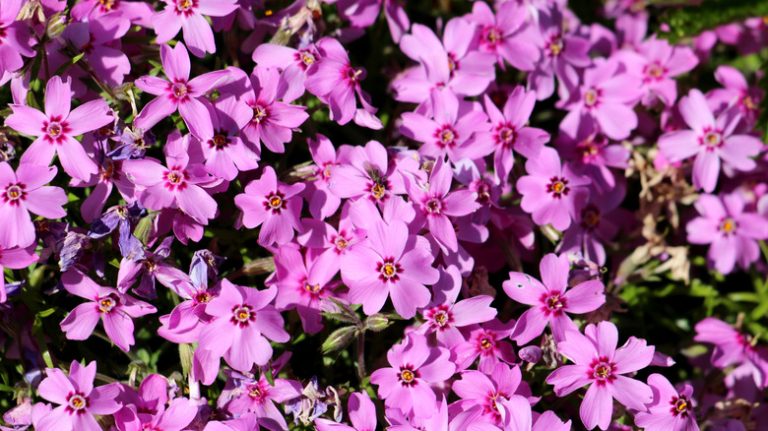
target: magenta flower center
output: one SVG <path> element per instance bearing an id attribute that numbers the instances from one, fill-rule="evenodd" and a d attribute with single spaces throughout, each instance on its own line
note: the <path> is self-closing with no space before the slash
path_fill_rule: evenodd
<path id="1" fill-rule="evenodd" d="M 320 294 L 322 290 L 322 286 L 321 285 L 317 283 L 313 284 L 305 281 L 304 286 L 304 290 L 308 293 L 313 296 L 316 296 Z"/>
<path id="2" fill-rule="evenodd" d="M 380 262 L 377 265 L 377 271 L 379 274 L 379 278 L 383 281 L 391 281 L 395 282 L 399 279 L 399 275 L 403 272 L 400 264 L 395 262 L 393 257 L 389 257 Z"/>
<path id="3" fill-rule="evenodd" d="M 53 142 L 60 143 L 64 140 L 66 136 L 70 129 L 68 123 L 62 120 L 62 118 L 58 116 L 52 116 L 49 121 L 44 122 L 43 126 L 43 130 L 45 138 L 48 142 L 53 143 Z"/>
<path id="4" fill-rule="evenodd" d="M 594 229 L 599 225 L 600 221 L 600 212 L 595 206 L 590 205 L 583 210 L 582 209 L 581 218 L 581 224 L 583 228 L 590 229 Z"/>
<path id="5" fill-rule="evenodd" d="M 447 329 L 453 321 L 453 317 L 448 306 L 444 305 L 441 305 L 428 310 L 426 314 L 428 319 L 430 319 L 438 329 Z"/>
<path id="6" fill-rule="evenodd" d="M 190 89 L 186 82 L 182 81 L 179 81 L 172 84 L 170 90 L 173 97 L 178 101 L 183 101 L 187 99 L 190 92 Z"/>
<path id="7" fill-rule="evenodd" d="M 503 123 L 498 125 L 496 129 L 496 133 L 494 137 L 497 144 L 502 146 L 505 148 L 512 148 L 517 138 L 517 132 L 514 127 L 509 123 Z"/>
<path id="8" fill-rule="evenodd" d="M 679 395 L 672 398 L 670 402 L 671 406 L 670 410 L 674 417 L 679 415 L 685 417 L 687 416 L 691 406 L 690 402 L 685 396 Z"/>
<path id="9" fill-rule="evenodd" d="M 562 37 L 558 34 L 552 36 L 547 45 L 545 49 L 550 57 L 557 57 L 563 52 L 564 48 L 564 42 Z"/>
<path id="10" fill-rule="evenodd" d="M 98 300 L 98 308 L 100 312 L 104 314 L 108 314 L 112 312 L 119 304 L 119 300 L 113 295 L 109 295 Z"/>
<path id="11" fill-rule="evenodd" d="M 18 205 L 20 200 L 24 200 L 26 194 L 24 190 L 25 186 L 19 183 L 18 184 L 14 184 L 7 187 L 4 194 L 2 198 L 3 203 L 10 203 L 10 205 Z"/>
<path id="12" fill-rule="evenodd" d="M 434 198 L 428 199 L 425 203 L 425 209 L 427 213 L 433 215 L 440 215 L 443 209 L 443 204 L 442 200 L 436 197 L 432 197 Z"/>
<path id="13" fill-rule="evenodd" d="M 412 386 L 416 384 L 416 380 L 419 376 L 418 371 L 414 369 L 414 367 L 410 365 L 404 365 L 400 367 L 400 372 L 398 375 L 399 380 L 403 386 Z"/>
<path id="14" fill-rule="evenodd" d="M 484 29 L 483 39 L 488 46 L 492 47 L 496 47 L 501 41 L 503 37 L 502 34 L 498 28 L 494 26 L 489 26 Z"/>
<path id="15" fill-rule="evenodd" d="M 165 187 L 170 190 L 183 190 L 186 186 L 186 180 L 188 176 L 185 170 L 181 170 L 180 168 L 175 168 L 164 172 L 163 177 L 165 181 Z"/>
<path id="16" fill-rule="evenodd" d="M 265 398 L 267 394 L 267 390 L 259 384 L 252 384 L 247 386 L 247 392 L 249 397 L 255 400 L 260 401 Z"/>
<path id="17" fill-rule="evenodd" d="M 452 73 L 458 70 L 459 70 L 459 63 L 457 59 L 455 54 L 451 52 L 452 53 L 448 53 L 448 63 L 449 71 Z"/>
<path id="18" fill-rule="evenodd" d="M 103 12 L 108 12 L 112 10 L 118 6 L 119 2 L 119 0 L 98 0 L 100 7 Z"/>
<path id="19" fill-rule="evenodd" d="M 453 147 L 458 139 L 458 135 L 451 125 L 445 124 L 435 132 L 435 138 L 437 138 L 437 143 L 439 147 L 444 148 L 449 147 Z"/>
<path id="20" fill-rule="evenodd" d="M 253 115 L 252 122 L 256 123 L 257 125 L 260 124 L 268 118 L 268 112 L 266 107 L 260 104 L 256 104 L 253 108 Z"/>
<path id="21" fill-rule="evenodd" d="M 615 370 L 615 364 L 609 361 L 607 357 L 602 356 L 593 360 L 589 369 L 588 376 L 592 379 L 599 385 L 603 385 L 616 379 L 614 372 Z"/>
<path id="22" fill-rule="evenodd" d="M 580 152 L 583 163 L 590 163 L 594 162 L 597 158 L 600 152 L 600 144 L 596 143 L 592 137 L 578 144 L 578 151 Z"/>
<path id="23" fill-rule="evenodd" d="M 369 185 L 369 191 L 374 201 L 381 201 L 385 198 L 387 190 L 387 183 L 383 180 L 377 179 Z"/>
<path id="24" fill-rule="evenodd" d="M 344 251 L 349 245 L 349 242 L 344 236 L 340 235 L 333 240 L 333 243 L 336 249 L 339 253 Z"/>
<path id="25" fill-rule="evenodd" d="M 209 147 L 218 150 L 222 150 L 230 144 L 230 140 L 226 134 L 219 133 L 215 135 L 214 134 L 213 138 L 208 141 Z"/>
<path id="26" fill-rule="evenodd" d="M 555 292 L 557 293 L 545 294 L 542 299 L 542 303 L 544 304 L 543 310 L 546 316 L 551 314 L 558 316 L 562 314 L 564 309 L 566 305 L 566 298 L 561 296 L 560 292 Z"/>
<path id="27" fill-rule="evenodd" d="M 583 95 L 585 105 L 590 108 L 596 107 L 600 101 L 600 90 L 596 89 L 593 87 L 585 91 L 584 96 Z"/>
<path id="28" fill-rule="evenodd" d="M 755 101 L 751 96 L 747 94 L 743 94 L 743 95 L 741 99 L 741 104 L 745 109 L 749 111 L 753 111 L 758 109 L 758 105 Z"/>
<path id="29" fill-rule="evenodd" d="M 314 54 L 307 50 L 301 50 L 297 55 L 298 59 L 303 70 L 305 70 L 311 66 L 316 62 L 316 58 Z"/>
<path id="30" fill-rule="evenodd" d="M 547 186 L 547 192 L 552 194 L 553 197 L 558 199 L 565 195 L 569 193 L 570 189 L 568 186 L 568 180 L 563 177 L 552 177 L 549 184 Z"/>
<path id="31" fill-rule="evenodd" d="M 342 69 L 342 79 L 346 79 L 347 83 L 353 86 L 357 84 L 357 82 L 363 79 L 363 75 L 364 71 L 360 68 L 356 68 L 349 66 L 347 66 Z"/>
<path id="32" fill-rule="evenodd" d="M 486 204 L 490 202 L 491 194 L 491 186 L 485 180 L 481 180 L 476 183 L 475 187 L 477 195 L 476 201 L 482 204 Z"/>
<path id="33" fill-rule="evenodd" d="M 708 151 L 711 151 L 723 145 L 723 139 L 722 132 L 717 129 L 713 129 L 705 128 L 704 134 L 700 139 L 700 143 L 705 146 Z"/>
<path id="34" fill-rule="evenodd" d="M 68 396 L 66 410 L 71 414 L 77 414 L 84 413 L 88 405 L 88 399 L 83 395 L 79 393 L 75 393 Z"/>
<path id="35" fill-rule="evenodd" d="M 719 229 L 722 233 L 726 235 L 730 235 L 734 233 L 737 227 L 736 221 L 731 218 L 724 218 L 720 224 Z"/>
<path id="36" fill-rule="evenodd" d="M 250 306 L 246 305 L 241 305 L 233 308 L 231 322 L 241 327 L 246 327 L 251 321 L 255 320 L 255 314 Z"/>
<path id="37" fill-rule="evenodd" d="M 190 16 L 198 6 L 198 0 L 177 0 L 175 10 L 178 15 Z"/>
<path id="38" fill-rule="evenodd" d="M 212 295 L 207 292 L 200 292 L 195 295 L 194 300 L 195 302 L 199 304 L 203 304 L 208 303 L 212 299 Z"/>
<path id="39" fill-rule="evenodd" d="M 479 342 L 479 346 L 481 350 L 487 352 L 492 350 L 495 346 L 495 340 L 489 337 L 485 336 L 481 338 Z"/>
<path id="40" fill-rule="evenodd" d="M 646 77 L 645 81 L 658 81 L 664 78 L 667 72 L 666 68 L 661 65 L 657 62 L 654 62 L 645 66 L 644 70 Z"/>
<path id="41" fill-rule="evenodd" d="M 278 214 L 285 208 L 286 204 L 285 198 L 283 193 L 276 191 L 277 192 L 272 192 L 267 195 L 264 204 L 265 208 L 270 211 L 274 214 Z"/>

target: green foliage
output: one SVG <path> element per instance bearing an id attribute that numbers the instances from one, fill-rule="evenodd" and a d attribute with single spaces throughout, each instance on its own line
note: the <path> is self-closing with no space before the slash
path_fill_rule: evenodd
<path id="1" fill-rule="evenodd" d="M 706 30 L 710 30 L 722 25 L 742 21 L 751 17 L 768 15 L 768 0 L 703 0 L 699 6 L 686 5 L 663 10 L 658 18 L 659 22 L 666 24 L 670 27 L 669 32 L 660 31 L 658 35 L 669 38 L 673 43 L 681 39 L 695 36 Z M 651 2 L 657 5 L 680 5 L 680 1 L 672 2 L 665 0 Z"/>

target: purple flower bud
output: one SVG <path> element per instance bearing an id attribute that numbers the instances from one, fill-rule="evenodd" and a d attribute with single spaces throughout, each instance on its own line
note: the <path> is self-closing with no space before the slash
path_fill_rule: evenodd
<path id="1" fill-rule="evenodd" d="M 542 351 L 540 347 L 536 346 L 527 346 L 519 349 L 518 355 L 522 360 L 531 363 L 536 363 L 541 360 L 542 356 Z"/>

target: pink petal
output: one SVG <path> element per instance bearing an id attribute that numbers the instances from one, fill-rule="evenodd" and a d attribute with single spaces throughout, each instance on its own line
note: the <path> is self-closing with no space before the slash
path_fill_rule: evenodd
<path id="1" fill-rule="evenodd" d="M 609 390 L 607 387 L 601 387 L 596 384 L 592 384 L 589 388 L 586 393 L 580 407 L 580 416 L 582 421 L 586 428 L 590 430 L 598 426 L 602 430 L 607 430 L 610 424 L 613 410 L 613 399 Z"/>
<path id="2" fill-rule="evenodd" d="M 208 193 L 198 186 L 194 185 L 190 185 L 185 189 L 176 193 L 176 198 L 180 209 L 195 220 L 204 225 L 211 219 L 215 217 L 217 210 L 217 203 Z"/>
<path id="3" fill-rule="evenodd" d="M 699 153 L 694 161 L 693 174 L 693 184 L 697 187 L 710 194 L 716 188 L 720 170 L 720 157 L 714 152 L 705 151 Z"/>
<path id="4" fill-rule="evenodd" d="M 48 368 L 46 371 L 46 378 L 42 380 L 37 390 L 38 394 L 43 398 L 51 402 L 58 404 L 67 404 L 67 396 L 76 390 L 69 379 L 59 368 Z"/>
<path id="5" fill-rule="evenodd" d="M 58 187 L 45 186 L 29 192 L 25 204 L 28 210 L 33 213 L 51 219 L 66 217 L 67 213 L 63 207 L 68 201 L 65 191 Z"/>
<path id="6" fill-rule="evenodd" d="M 493 319 L 497 315 L 497 310 L 491 306 L 494 297 L 486 295 L 479 295 L 458 302 L 452 307 L 451 311 L 454 318 L 453 325 L 459 327 L 485 322 Z"/>
<path id="7" fill-rule="evenodd" d="M 705 97 L 698 89 L 692 89 L 689 94 L 681 99 L 678 105 L 679 111 L 686 123 L 696 132 L 700 132 L 706 127 L 711 127 L 715 125 L 715 120 L 713 114 L 709 108 Z"/>
<path id="8" fill-rule="evenodd" d="M 59 76 L 53 76 L 48 82 L 46 86 L 45 97 L 45 113 L 47 117 L 57 116 L 64 120 L 69 115 L 72 97 L 70 81 L 68 77 L 64 82 Z"/>
<path id="9" fill-rule="evenodd" d="M 115 311 L 103 315 L 103 323 L 106 334 L 114 343 L 117 347 L 126 352 L 130 350 L 130 346 L 134 344 L 134 338 L 133 334 L 134 330 L 134 325 L 132 319 L 117 309 Z"/>
<path id="10" fill-rule="evenodd" d="M 175 112 L 178 107 L 177 103 L 167 96 L 158 96 L 145 105 L 139 114 L 135 117 L 133 122 L 134 126 L 142 130 L 148 130 L 162 120 L 168 117 Z"/>
<path id="11" fill-rule="evenodd" d="M 199 138 L 203 138 L 207 136 L 213 136 L 213 126 L 210 113 L 204 104 L 199 99 L 189 98 L 188 100 L 179 104 L 179 112 L 188 128 L 192 134 Z"/>
<path id="12" fill-rule="evenodd" d="M 85 151 L 81 143 L 68 135 L 57 151 L 62 167 L 67 174 L 74 178 L 86 181 L 94 174 L 98 173 L 98 167 L 95 162 L 91 159 Z"/>
<path id="13" fill-rule="evenodd" d="M 5 119 L 5 125 L 23 134 L 33 136 L 41 136 L 43 133 L 43 125 L 47 118 L 43 113 L 36 109 L 23 105 L 10 104 L 10 107 L 13 113 Z"/>
<path id="14" fill-rule="evenodd" d="M 507 295 L 514 300 L 520 303 L 528 305 L 539 305 L 541 302 L 540 298 L 549 291 L 548 289 L 536 279 L 526 274 L 518 272 L 509 272 L 509 280 L 505 281 L 502 286 Z"/>
<path id="15" fill-rule="evenodd" d="M 174 5 L 169 5 L 162 11 L 154 14 L 152 18 L 155 33 L 157 34 L 156 42 L 162 44 L 161 53 L 162 62 L 167 76 L 172 80 L 178 77 L 175 73 L 184 70 L 176 69 L 170 71 L 169 62 L 166 61 L 163 51 L 164 44 L 175 37 L 178 33 L 182 26 L 182 18 L 176 14 Z M 187 74 L 179 77 L 187 80 L 189 73 L 187 67 Z M 168 73 L 175 74 L 172 76 Z M 166 48 L 170 51 L 170 47 Z"/>
<path id="16" fill-rule="evenodd" d="M 568 278 L 570 270 L 570 264 L 567 254 L 558 255 L 551 253 L 546 255 L 541 259 L 539 267 L 543 284 L 549 291 L 564 292 L 568 284 Z"/>
<path id="17" fill-rule="evenodd" d="M 190 59 L 186 48 L 183 43 L 179 43 L 173 48 L 167 45 L 163 45 L 161 48 L 161 60 L 166 75 L 170 80 L 171 82 L 180 81 L 188 81 L 190 74 Z"/>
<path id="18" fill-rule="evenodd" d="M 667 159 L 672 162 L 677 162 L 693 156 L 699 151 L 698 134 L 691 130 L 682 130 L 664 134 L 659 139 L 658 144 L 659 148 Z"/>
<path id="19" fill-rule="evenodd" d="M 23 205 L 18 205 L 0 204 L 0 218 L 3 222 L 0 225 L 0 245 L 4 248 L 9 248 L 17 246 L 25 247 L 35 242 L 36 236 L 35 228 L 29 214 Z"/>
<path id="20" fill-rule="evenodd" d="M 188 46 L 190 52 L 197 57 L 202 58 L 207 53 L 212 53 L 216 52 L 216 46 L 213 31 L 204 17 L 198 13 L 194 13 L 182 21 L 182 30 L 184 40 Z"/>
<path id="21" fill-rule="evenodd" d="M 566 300 L 566 306 L 565 310 L 571 313 L 581 314 L 593 311 L 605 303 L 605 286 L 598 280 L 589 280 L 579 284 L 568 290 L 564 296 Z"/>
<path id="22" fill-rule="evenodd" d="M 645 405 L 651 403 L 653 399 L 653 394 L 651 388 L 643 382 L 623 376 L 616 376 L 616 380 L 607 385 L 612 396 L 618 400 L 622 404 L 629 408 L 642 411 L 646 408 Z"/>
<path id="23" fill-rule="evenodd" d="M 99 99 L 84 103 L 73 110 L 67 119 L 70 126 L 70 136 L 77 136 L 90 131 L 98 129 L 114 121 L 111 109 L 103 100 Z"/>
<path id="24" fill-rule="evenodd" d="M 410 279 L 404 277 L 395 283 L 397 285 L 390 289 L 390 295 L 396 312 L 405 319 L 409 319 L 416 315 L 416 309 L 427 305 L 431 298 L 430 291 L 424 285 Z"/>
<path id="25" fill-rule="evenodd" d="M 549 320 L 544 314 L 539 307 L 528 308 L 516 321 L 512 334 L 509 336 L 516 341 L 520 345 L 526 344 L 535 338 L 542 334 Z"/>
<path id="26" fill-rule="evenodd" d="M 624 345 L 616 351 L 613 360 L 616 365 L 616 372 L 624 374 L 630 373 L 646 367 L 651 363 L 655 350 L 654 346 L 648 346 L 646 341 L 631 336 Z"/>
<path id="27" fill-rule="evenodd" d="M 42 166 L 48 166 L 51 162 L 56 153 L 56 145 L 49 143 L 41 137 L 39 137 L 28 147 L 21 156 L 20 161 L 23 165 L 24 163 Z"/>

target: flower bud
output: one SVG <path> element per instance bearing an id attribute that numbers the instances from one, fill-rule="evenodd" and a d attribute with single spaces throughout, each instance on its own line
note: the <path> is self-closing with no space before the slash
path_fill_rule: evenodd
<path id="1" fill-rule="evenodd" d="M 377 313 L 368 317 L 365 322 L 365 328 L 374 332 L 379 332 L 385 329 L 391 325 L 390 320 L 384 315 L 380 313 Z"/>
<path id="2" fill-rule="evenodd" d="M 324 354 L 334 352 L 345 348 L 352 342 L 357 334 L 357 328 L 354 326 L 346 326 L 338 329 L 331 333 L 327 339 L 323 342 L 321 349 Z"/>
<path id="3" fill-rule="evenodd" d="M 522 360 L 531 363 L 536 363 L 541 360 L 542 356 L 542 351 L 540 347 L 536 346 L 527 346 L 519 349 L 518 355 Z"/>

